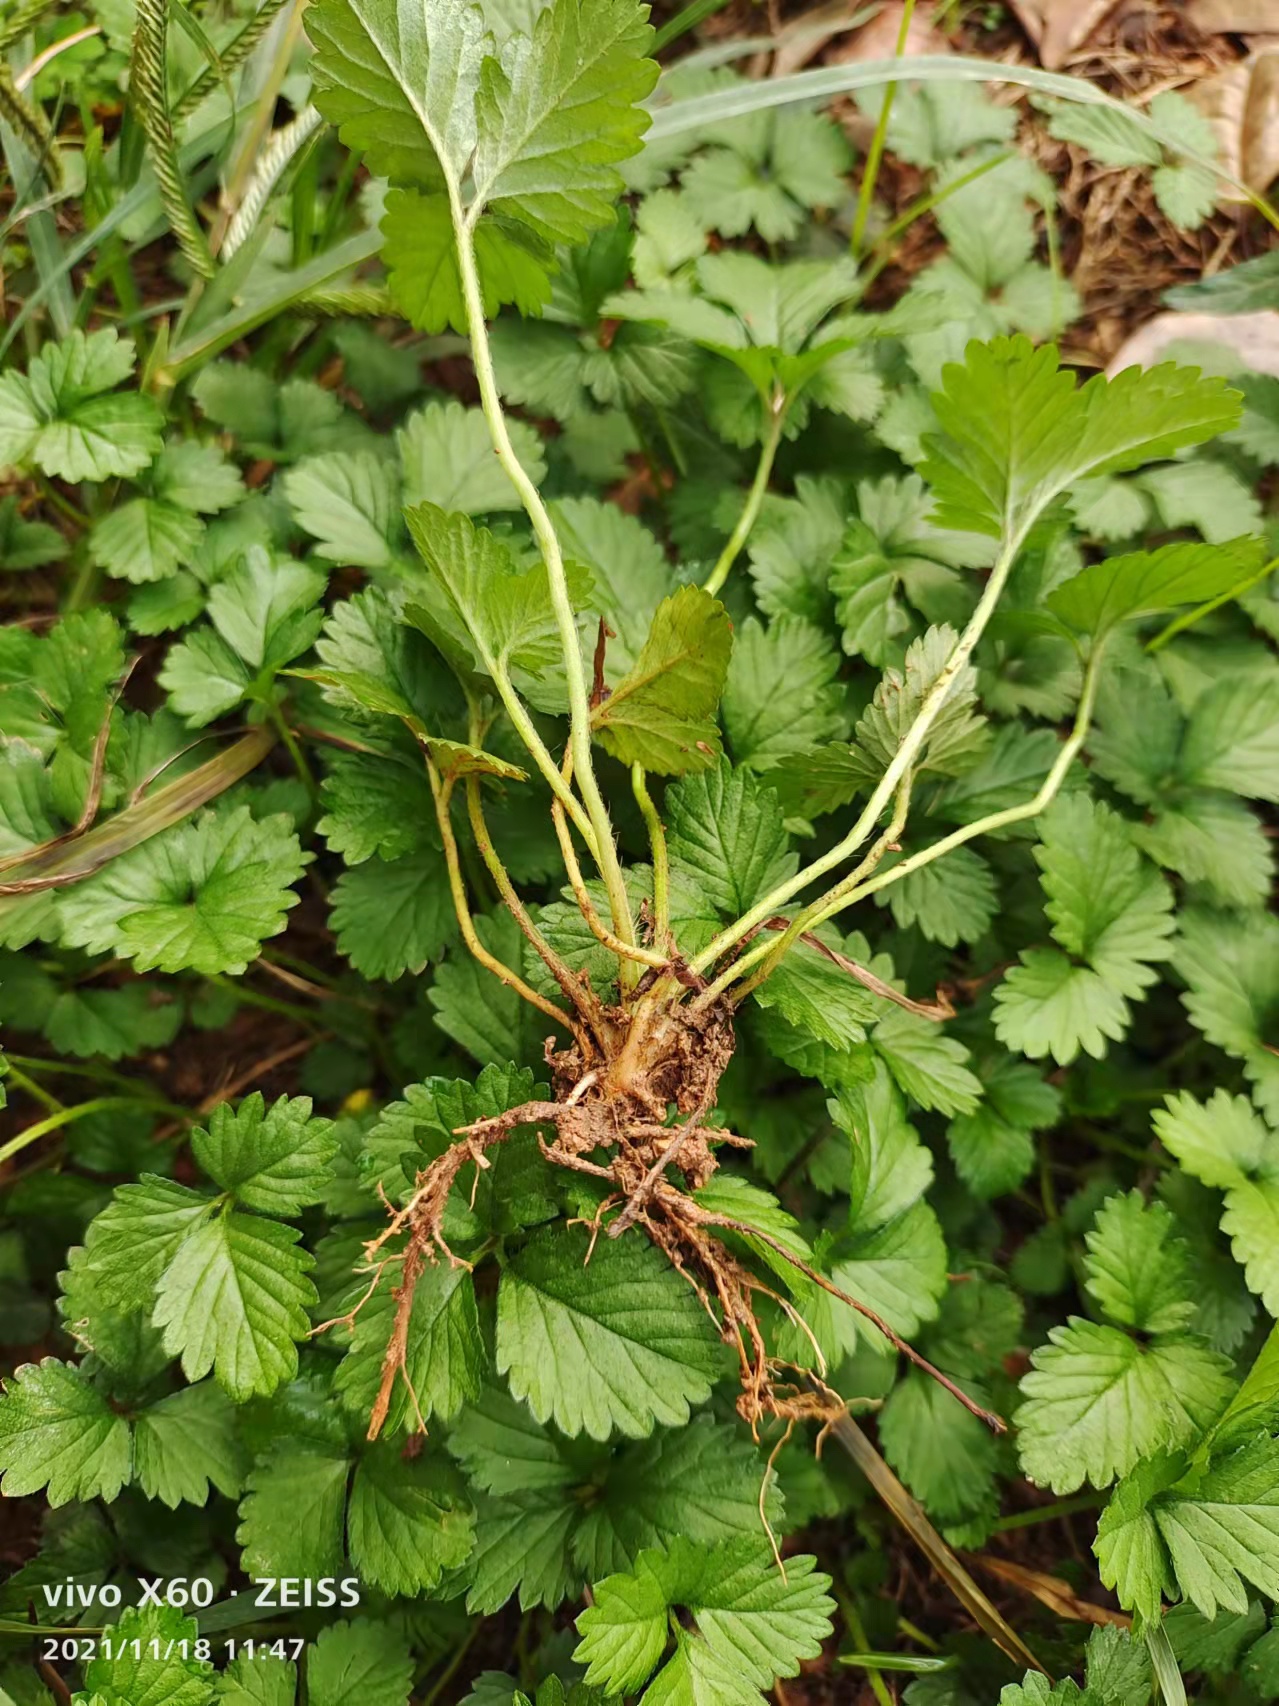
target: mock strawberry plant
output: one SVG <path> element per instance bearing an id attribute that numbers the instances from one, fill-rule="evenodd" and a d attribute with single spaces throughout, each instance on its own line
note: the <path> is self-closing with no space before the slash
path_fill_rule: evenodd
<path id="1" fill-rule="evenodd" d="M 929 179 L 946 248 L 891 305 L 871 296 L 894 236 L 854 211 L 845 131 L 810 105 L 762 109 L 734 71 L 683 66 L 659 81 L 645 8 L 630 0 L 500 5 L 314 0 L 283 50 L 295 116 L 241 173 L 239 212 L 207 222 L 183 192 L 218 79 L 185 66 L 162 11 L 140 3 L 130 62 L 150 195 L 174 228 L 187 295 L 171 341 L 82 320 L 0 373 L 6 587 L 58 575 L 63 609 L 13 623 L 0 640 L 0 1003 L 14 1131 L 0 1146 L 0 1279 L 15 1355 L 0 1400 L 0 1489 L 39 1533 L 0 1592 L 0 1700 L 153 1703 L 746 1706 L 822 1675 L 918 1706 L 1147 1706 L 1197 1676 L 1204 1701 L 1279 1698 L 1279 1339 L 1278 931 L 1266 806 L 1279 798 L 1279 617 L 1258 477 L 1279 453 L 1272 389 L 1172 363 L 1083 379 L 1052 341 L 1083 309 L 1035 223 L 1054 186 L 1014 148 L 1015 115 L 966 82 L 861 97 L 889 147 Z M 1059 1518 L 1091 1525 L 1060 1592 L 1095 1602 L 1091 1640 L 993 1600 L 957 1556 Z M 918 1548 L 985 1639 L 920 1628 L 888 1569 Z M 1202 219 L 1205 175 L 1131 120 L 1164 198 Z M 222 69 L 253 61 L 268 6 L 223 43 Z M 128 198 L 125 164 L 85 146 L 90 182 Z M 82 74 L 110 84 L 125 47 L 111 29 Z M 211 1085 L 182 1068 L 233 1039 Z M 380 247 L 384 283 L 350 274 Z"/>

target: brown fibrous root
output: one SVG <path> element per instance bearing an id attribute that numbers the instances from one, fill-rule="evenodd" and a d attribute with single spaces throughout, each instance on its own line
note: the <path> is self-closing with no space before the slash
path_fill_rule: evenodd
<path id="1" fill-rule="evenodd" d="M 446 1205 L 461 1172 L 473 1164 L 477 1178 L 492 1164 L 487 1152 L 523 1128 L 550 1127 L 554 1137 L 538 1136 L 547 1163 L 587 1173 L 611 1186 L 593 1221 L 588 1263 L 600 1233 L 614 1239 L 632 1228 L 641 1230 L 695 1292 L 720 1335 L 737 1352 L 741 1381 L 737 1410 L 753 1430 L 766 1418 L 829 1421 L 845 1412 L 840 1397 L 801 1369 L 770 1355 L 754 1306 L 758 1296 L 770 1298 L 822 1354 L 796 1307 L 761 1279 L 720 1235 L 779 1255 L 812 1286 L 828 1292 L 869 1320 L 887 1339 L 996 1432 L 1004 1431 L 1003 1420 L 982 1408 L 903 1340 L 876 1312 L 811 1267 L 782 1241 L 749 1224 L 700 1205 L 693 1196 L 715 1173 L 719 1146 L 750 1148 L 751 1142 L 726 1129 L 704 1125 L 733 1046 L 731 1008 L 723 1004 L 698 1011 L 668 1009 L 642 1038 L 622 1022 L 597 1052 L 581 1043 L 547 1054 L 555 1099 L 531 1101 L 456 1131 L 457 1141 L 418 1174 L 410 1202 L 393 1213 L 385 1230 L 365 1247 L 371 1272 L 390 1262 L 399 1263 L 395 1315 L 367 1433 L 374 1440 L 385 1422 L 397 1379 L 409 1384 L 406 1357 L 414 1290 L 425 1261 L 468 1265 L 450 1249 L 442 1232 Z M 386 1245 L 405 1237 L 402 1253 L 387 1256 Z M 671 1103 L 684 1120 L 668 1123 Z"/>

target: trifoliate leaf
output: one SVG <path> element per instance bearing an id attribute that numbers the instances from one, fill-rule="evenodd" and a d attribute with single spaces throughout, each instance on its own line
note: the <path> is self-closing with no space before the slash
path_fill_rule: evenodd
<path id="1" fill-rule="evenodd" d="M 488 424 L 482 411 L 452 400 L 429 403 L 408 417 L 396 436 L 403 469 L 403 503 L 410 506 L 426 503 L 442 511 L 472 516 L 520 508 L 520 496 L 495 454 Z M 541 441 L 535 431 L 525 423 L 514 421 L 507 423 L 512 445 L 523 468 L 536 484 L 546 473 Z"/>
<path id="2" fill-rule="evenodd" d="M 988 1199 L 1016 1188 L 1030 1171 L 1034 1160 L 1033 1134 L 1053 1126 L 1060 1112 L 1060 1093 L 1027 1064 L 1001 1052 L 979 1067 L 984 1094 L 976 1110 L 951 1121 L 946 1137 L 955 1169 L 975 1196 Z"/>
<path id="3" fill-rule="evenodd" d="M 1179 776 L 1190 786 L 1223 789 L 1252 799 L 1279 800 L 1279 672 L 1264 676 L 1227 680 L 1214 684 L 1197 700 L 1190 715 L 1178 762 Z"/>
<path id="4" fill-rule="evenodd" d="M 139 1412 L 134 1423 L 134 1475 L 143 1494 L 173 1508 L 183 1501 L 204 1506 L 211 1486 L 232 1499 L 240 1493 L 248 1463 L 238 1435 L 234 1405 L 214 1382 L 207 1381 L 178 1391 Z"/>
<path id="5" fill-rule="evenodd" d="M 767 243 L 786 241 L 796 236 L 805 220 L 805 209 L 835 206 L 848 191 L 843 175 L 851 163 L 851 152 L 838 126 L 822 113 L 800 109 L 774 109 L 726 130 L 727 146 L 701 152 L 682 176 L 683 199 L 704 228 L 739 237 L 753 227 Z"/>
<path id="6" fill-rule="evenodd" d="M 20 1366 L 0 1396 L 0 1465 L 3 1469 L 3 1493 L 12 1498 L 46 1489 L 48 1502 L 55 1507 L 72 1500 L 114 1499 L 132 1476 L 130 1431 L 127 1421 L 113 1410 L 106 1397 L 74 1366 L 49 1357 L 40 1363 Z"/>
<path id="7" fill-rule="evenodd" d="M 74 329 L 63 340 L 48 341 L 32 359 L 26 376 L 11 370 L 0 377 L 0 467 L 34 465 L 47 474 L 72 483 L 137 475 L 161 449 L 162 414 L 153 399 L 138 392 L 116 393 L 112 389 L 128 378 L 134 366 L 134 343 L 108 328 L 88 334 Z"/>
<path id="8" fill-rule="evenodd" d="M 1080 793 L 1059 798 L 1040 821 L 1041 845 L 1035 850 L 1055 939 L 1083 966 L 1050 949 L 1027 949 L 996 991 L 996 1032 L 1004 1042 L 1036 1057 L 1050 1051 L 1061 1065 L 1070 1062 L 1080 1047 L 1100 1058 L 1108 1039 L 1121 1038 L 1128 1024 L 1128 1001 L 1139 998 L 1156 978 L 1152 965 L 1170 954 L 1172 896 L 1164 880 L 1140 858 L 1127 825 L 1108 808 Z"/>
<path id="9" fill-rule="evenodd" d="M 1279 1122 L 1279 1062 L 1267 1046 L 1274 1014 L 1279 1005 L 1279 924 L 1270 913 L 1219 915 L 1197 912 L 1183 912 L 1175 959 L 1176 969 L 1189 987 L 1183 999 L 1194 1025 L 1213 1043 L 1242 1061 L 1260 1107 L 1272 1122 Z"/>
<path id="10" fill-rule="evenodd" d="M 448 1421 L 465 1402 L 479 1396 L 486 1361 L 472 1282 L 467 1270 L 439 1264 L 425 1267 L 417 1279 L 408 1326 L 402 1370 L 396 1381 L 385 1426 L 387 1433 L 412 1432 L 435 1414 Z M 396 1308 L 390 1285 L 379 1286 L 356 1316 L 353 1341 L 336 1374 L 335 1386 L 354 1415 L 368 1417 L 377 1397 Z"/>
<path id="11" fill-rule="evenodd" d="M 478 659 L 489 674 L 503 676 L 512 665 L 538 675 L 560 656 L 560 637 L 545 563 L 520 573 L 508 547 L 487 529 L 475 527 L 463 514 L 447 514 L 431 503 L 421 503 L 405 512 L 414 543 L 431 572 L 433 588 L 443 595 L 455 619 L 461 624 Z M 435 639 L 434 625 L 417 604 L 408 605 L 405 616 Z M 570 589 L 575 605 L 587 595 L 588 583 L 580 570 Z"/>
<path id="12" fill-rule="evenodd" d="M 413 1658 L 405 1634 L 393 1623 L 362 1618 L 352 1621 L 339 1621 L 323 1628 L 307 1655 L 307 1696 L 311 1706 L 345 1706 L 356 1699 L 364 1706 L 407 1706 L 413 1680 Z"/>
<path id="13" fill-rule="evenodd" d="M 126 1608 L 110 1630 L 110 1639 L 97 1644 L 84 1669 L 85 1690 L 111 1703 L 163 1702 L 165 1706 L 208 1706 L 214 1673 L 208 1659 L 197 1656 L 198 1628 L 196 1620 L 167 1605 Z"/>
<path id="14" fill-rule="evenodd" d="M 1113 1322 L 1144 1332 L 1160 1334 L 1186 1327 L 1194 1310 L 1189 1248 L 1177 1235 L 1174 1219 L 1165 1206 L 1157 1202 L 1147 1205 L 1138 1190 L 1108 1198 L 1086 1238 L 1087 1254 L 1084 1260 L 1087 1290 L 1104 1315 Z"/>
<path id="15" fill-rule="evenodd" d="M 212 363 L 202 368 L 192 387 L 194 399 L 205 414 L 236 437 L 244 454 L 286 464 L 323 452 L 374 448 L 375 441 L 369 428 L 354 415 L 344 410 L 335 394 L 310 380 L 290 379 L 281 384 L 266 370 L 228 361 Z"/>
<path id="16" fill-rule="evenodd" d="M 1225 546 L 1177 542 L 1152 551 L 1113 557 L 1087 567 L 1057 587 L 1048 595 L 1048 607 L 1071 625 L 1099 636 L 1123 621 L 1224 597 L 1256 576 L 1264 555 L 1262 540 L 1242 537 Z"/>
<path id="17" fill-rule="evenodd" d="M 1237 423 L 1241 403 L 1221 380 L 1169 364 L 1147 370 L 1128 368 L 1111 381 L 1099 375 L 1077 390 L 1052 345 L 1035 350 L 1025 337 L 969 344 L 964 364 L 947 366 L 935 404 L 942 433 L 930 442 L 922 473 L 937 494 L 940 525 L 999 536 L 1022 531 L 1059 494 L 1080 479 L 1134 468 L 1205 440 Z"/>
<path id="18" fill-rule="evenodd" d="M 408 971 L 419 973 L 455 938 L 457 925 L 442 854 L 432 848 L 391 860 L 373 859 L 343 873 L 332 890 L 330 920 L 340 950 L 365 977 L 393 981 Z"/>
<path id="19" fill-rule="evenodd" d="M 210 590 L 206 607 L 213 626 L 202 626 L 170 649 L 159 678 L 168 691 L 171 706 L 194 727 L 203 726 L 248 697 L 259 693 L 276 673 L 313 643 L 323 623 L 323 612 L 315 606 L 325 586 L 323 575 L 293 559 L 273 556 L 264 546 L 249 546 L 236 566 Z"/>
<path id="20" fill-rule="evenodd" d="M 1120 1487 L 1099 1523 L 1097 1550 L 1104 1582 L 1116 1586 L 1122 1601 L 1149 1617 L 1157 1615 L 1160 1594 L 1174 1582 L 1205 1618 L 1213 1619 L 1220 1610 L 1243 1615 L 1250 1604 L 1245 1582 L 1272 1596 L 1279 1587 L 1273 1552 L 1279 1532 L 1279 1484 L 1272 1441 L 1263 1435 L 1203 1471 L 1194 1471 L 1177 1481 L 1178 1462 L 1159 1461 Z"/>
<path id="21" fill-rule="evenodd" d="M 725 680 L 732 643 L 732 626 L 723 605 L 699 587 L 685 586 L 659 603 L 647 637 L 632 669 L 613 686 L 593 712 L 592 723 L 598 741 L 616 758 L 664 774 L 682 774 L 711 766 L 721 753 L 716 713 Z"/>
<path id="22" fill-rule="evenodd" d="M 926 698 L 941 676 L 960 638 L 952 628 L 932 627 L 909 647 L 902 667 L 885 670 L 871 703 L 858 722 L 854 735 L 853 768 L 871 782 L 891 763 L 916 720 Z M 976 700 L 976 672 L 967 664 L 950 679 L 937 714 L 915 762 L 916 769 L 948 776 L 975 763 L 989 737 L 985 720 L 973 710 Z"/>
<path id="23" fill-rule="evenodd" d="M 670 1426 L 687 1421 L 690 1405 L 703 1402 L 720 1367 L 719 1346 L 697 1299 L 650 1245 L 636 1238 L 600 1239 L 589 1266 L 584 1265 L 589 1234 L 578 1227 L 535 1236 L 505 1267 L 499 1291 L 497 1326 L 497 1364 L 516 1396 L 525 1398 L 540 1421 L 552 1417 L 565 1432 L 605 1439 L 614 1428 L 630 1438 L 647 1436 L 657 1421 Z"/>
<path id="24" fill-rule="evenodd" d="M 297 1342 L 308 1334 L 310 1323 L 305 1312 L 318 1295 L 307 1275 L 314 1258 L 297 1248 L 301 1233 L 278 1222 L 226 1211 L 202 1223 L 186 1236 L 159 1280 L 154 1320 L 163 1330 L 168 1354 L 181 1357 L 184 1374 L 194 1382 L 212 1370 L 225 1390 L 240 1403 L 255 1394 L 267 1395 L 297 1372 Z"/>
<path id="25" fill-rule="evenodd" d="M 424 1455 L 405 1463 L 397 1446 L 378 1443 L 361 1457 L 352 1485 L 347 1522 L 350 1559 L 364 1581 L 389 1594 L 413 1595 L 436 1587 L 443 1573 L 464 1563 L 474 1541 L 474 1517 L 461 1495 L 458 1472 L 444 1459 Z"/>
<path id="26" fill-rule="evenodd" d="M 207 976 L 243 973 L 265 940 L 284 928 L 287 912 L 299 899 L 291 888 L 307 862 L 287 817 L 274 816 L 255 822 L 248 807 L 218 806 L 168 830 L 115 859 L 98 874 L 61 892 L 58 915 L 65 944 L 135 960 L 139 970 L 195 971 Z"/>
<path id="27" fill-rule="evenodd" d="M 766 771 L 791 755 L 828 741 L 846 740 L 850 728 L 843 687 L 838 683 L 839 663 L 822 630 L 799 618 L 781 617 L 765 628 L 752 616 L 736 628 L 721 708 L 724 725 L 735 763 Z"/>
<path id="28" fill-rule="evenodd" d="M 891 1392 L 879 1417 L 879 1433 L 885 1457 L 936 1522 L 949 1523 L 962 1520 L 992 1503 L 994 1475 L 999 1457 L 997 1442 L 984 1423 L 965 1409 L 933 1379 L 914 1369 Z"/>
<path id="29" fill-rule="evenodd" d="M 666 1641 L 668 1607 L 685 1606 L 695 1620 L 700 1637 L 723 1667 L 715 1667 L 721 1680 L 736 1676 L 758 1688 L 770 1687 L 777 1677 L 797 1674 L 801 1659 L 815 1655 L 830 1624 L 829 1578 L 816 1571 L 812 1557 L 791 1557 L 783 1576 L 757 1541 L 747 1540 L 701 1550 L 685 1540 L 641 1555 L 633 1571 L 595 1584 L 595 1603 L 578 1617 L 577 1661 L 586 1665 L 586 1680 L 618 1693 L 639 1689 L 661 1657 Z M 658 1681 L 659 1699 L 670 1702 L 689 1697 Z M 733 1699 L 738 1696 L 705 1692 L 694 1699 Z"/>
<path id="30" fill-rule="evenodd" d="M 296 1215 L 303 1207 L 321 1200 L 332 1178 L 331 1164 L 339 1148 L 333 1121 L 312 1116 L 312 1099 L 281 1096 L 268 1109 L 260 1092 L 253 1092 L 234 1110 L 225 1102 L 213 1109 L 205 1127 L 196 1127 L 191 1136 L 192 1151 L 204 1172 L 245 1207 L 282 1217 Z"/>
<path id="31" fill-rule="evenodd" d="M 776 794 L 749 771 L 721 763 L 718 767 L 681 780 L 666 790 L 665 813 L 671 862 L 688 873 L 708 901 L 727 917 L 739 917 L 766 893 L 793 874 L 799 862 L 790 850 Z"/>
<path id="32" fill-rule="evenodd" d="M 284 475 L 282 486 L 295 522 L 316 542 L 316 553 L 328 561 L 375 570 L 391 567 L 405 538 L 400 515 L 400 482 L 394 464 L 370 452 L 329 454 L 305 459 Z"/>
<path id="33" fill-rule="evenodd" d="M 1060 1493 L 1074 1492 L 1085 1481 L 1102 1488 L 1156 1451 L 1175 1448 L 1195 1439 L 1217 1416 L 1231 1392 L 1228 1361 L 1193 1338 L 1169 1335 L 1144 1348 L 1118 1328 L 1071 1316 L 1067 1324 L 1051 1329 L 1048 1343 L 1032 1354 L 1033 1371 L 1024 1377 L 1021 1387 L 1025 1399 L 1017 1414 L 1021 1463 L 1029 1478 Z"/>
<path id="34" fill-rule="evenodd" d="M 344 1522 L 350 1466 L 349 1454 L 342 1444 L 285 1436 L 260 1458 L 247 1477 L 245 1497 L 241 1501 L 237 1539 L 242 1548 L 242 1568 L 254 1577 L 293 1574 L 315 1578 L 341 1574 L 344 1557 Z"/>

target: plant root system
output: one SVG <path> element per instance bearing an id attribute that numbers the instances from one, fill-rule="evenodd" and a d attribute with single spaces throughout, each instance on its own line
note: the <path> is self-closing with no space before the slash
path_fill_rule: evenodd
<path id="1" fill-rule="evenodd" d="M 414 1290 L 425 1260 L 463 1266 L 442 1232 L 449 1195 L 462 1172 L 473 1164 L 477 1177 L 491 1165 L 488 1151 L 522 1129 L 550 1127 L 554 1136 L 538 1136 L 546 1162 L 595 1177 L 609 1187 L 592 1220 L 588 1263 L 600 1233 L 615 1239 L 631 1229 L 641 1230 L 694 1290 L 719 1334 L 737 1353 L 742 1387 L 736 1408 L 754 1431 L 765 1418 L 831 1420 L 844 1414 L 843 1400 L 800 1367 L 770 1354 L 754 1303 L 768 1297 L 812 1344 L 821 1373 L 826 1372 L 820 1348 L 795 1305 L 754 1272 L 722 1235 L 740 1247 L 765 1246 L 797 1271 L 808 1286 L 828 1292 L 869 1320 L 893 1345 L 998 1433 L 1006 1424 L 981 1407 L 895 1333 L 882 1317 L 809 1266 L 785 1243 L 759 1228 L 702 1206 L 694 1196 L 716 1172 L 719 1147 L 751 1148 L 751 1142 L 724 1128 L 705 1125 L 722 1074 L 733 1052 L 732 1009 L 722 1001 L 699 1010 L 664 1006 L 652 1017 L 606 1009 L 607 1024 L 578 1032 L 576 1042 L 561 1051 L 546 1045 L 555 1099 L 531 1101 L 455 1131 L 457 1141 L 418 1174 L 413 1195 L 365 1251 L 375 1278 L 389 1262 L 398 1262 L 397 1309 L 367 1434 L 376 1439 L 385 1420 L 397 1379 L 407 1380 L 406 1353 Z M 405 1237 L 401 1255 L 385 1256 L 388 1242 Z M 671 1124 L 670 1105 L 685 1118 Z"/>

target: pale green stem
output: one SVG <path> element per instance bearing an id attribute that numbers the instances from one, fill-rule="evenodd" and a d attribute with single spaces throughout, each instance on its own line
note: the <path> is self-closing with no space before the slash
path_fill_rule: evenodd
<path id="1" fill-rule="evenodd" d="M 156 1113 L 175 1111 L 173 1105 L 159 1101 L 153 1101 L 138 1097 L 101 1097 L 70 1107 L 64 1107 L 24 1129 L 0 1148 L 0 1165 L 38 1139 L 94 1113 L 118 1109 L 130 1108 Z M 186 1109 L 177 1110 L 185 1116 Z"/>
<path id="2" fill-rule="evenodd" d="M 1242 596 L 1267 578 L 1279 568 L 1279 557 L 1272 559 L 1255 574 L 1246 578 L 1229 591 L 1201 604 L 1173 619 L 1153 638 L 1146 644 L 1145 651 L 1152 656 L 1179 634 L 1190 628 L 1222 606 Z"/>
<path id="3" fill-rule="evenodd" d="M 958 676 L 963 671 L 1001 596 L 1031 517 L 1005 544 L 995 564 L 973 616 L 922 703 L 920 711 L 850 832 L 832 849 L 773 890 L 734 923 L 725 929 L 689 963 L 694 971 L 702 972 L 744 937 L 749 935 L 799 892 L 844 862 L 861 846 L 893 798 L 901 781 L 912 768 Z"/>
<path id="4" fill-rule="evenodd" d="M 551 789 L 581 833 L 593 858 L 600 864 L 600 858 L 595 830 L 581 803 L 571 790 L 553 756 L 540 737 L 526 708 L 520 699 L 504 669 L 496 660 L 486 659 L 496 689 L 509 718 Z"/>
<path id="5" fill-rule="evenodd" d="M 576 623 L 560 543 L 541 496 L 517 455 L 507 429 L 491 356 L 471 225 L 462 206 L 457 186 L 450 182 L 449 189 L 463 293 L 466 306 L 473 365 L 485 415 L 496 454 L 530 518 L 547 570 L 548 583 L 566 668 L 570 711 L 570 740 L 575 776 L 594 834 L 593 852 L 608 893 L 615 931 L 624 942 L 634 942 L 634 929 L 611 822 L 593 770 L 589 697 Z"/>
<path id="6" fill-rule="evenodd" d="M 670 928 L 669 863 L 665 830 L 648 789 L 645 772 L 639 762 L 632 765 L 632 785 L 635 798 L 645 822 L 650 842 L 653 876 L 654 940 L 660 950 L 666 951 Z"/>
<path id="7" fill-rule="evenodd" d="M 852 253 L 857 256 L 860 252 L 886 142 L 886 135 L 897 86 L 893 81 L 885 89 L 884 98 L 871 142 L 863 175 L 851 238 Z M 904 56 L 915 7 L 915 0 L 905 0 L 894 56 L 899 60 Z"/>
<path id="8" fill-rule="evenodd" d="M 1100 651 L 1099 647 L 1090 659 L 1085 675 L 1075 723 L 1039 790 L 1030 800 L 987 816 L 964 827 L 895 865 L 888 871 L 868 878 L 823 908 L 815 922 L 823 922 L 856 901 L 890 886 L 979 836 L 990 834 L 1040 815 L 1054 799 L 1085 740 L 1095 701 Z"/>
<path id="9" fill-rule="evenodd" d="M 745 504 L 731 535 L 702 588 L 709 594 L 718 595 L 737 557 L 751 534 L 760 513 L 784 425 L 789 400 L 783 391 L 776 390 L 766 404 L 768 423 L 754 479 Z"/>
<path id="10" fill-rule="evenodd" d="M 58 1112 L 64 1107 L 63 1103 L 49 1091 L 32 1079 L 16 1065 L 12 1056 L 6 1056 L 7 1071 L 3 1074 L 8 1086 L 22 1091 L 45 1107 L 48 1112 Z"/>
<path id="11" fill-rule="evenodd" d="M 908 773 L 900 785 L 892 818 L 866 856 L 853 871 L 831 890 L 803 908 L 777 939 L 763 941 L 727 969 L 698 1000 L 698 1005 L 712 1002 L 753 965 L 763 961 L 759 968 L 742 986 L 738 998 L 745 998 L 775 970 L 793 944 L 806 932 L 827 916 L 827 909 L 837 896 L 849 892 L 874 873 L 903 830 L 909 813 L 912 776 Z"/>
<path id="12" fill-rule="evenodd" d="M 870 255 L 869 265 L 857 275 L 862 300 L 870 286 L 890 262 L 895 241 L 918 220 L 944 203 L 957 192 L 1014 157 L 1014 152 L 1010 150 L 991 157 L 942 187 L 919 198 L 908 206 L 879 236 Z"/>

